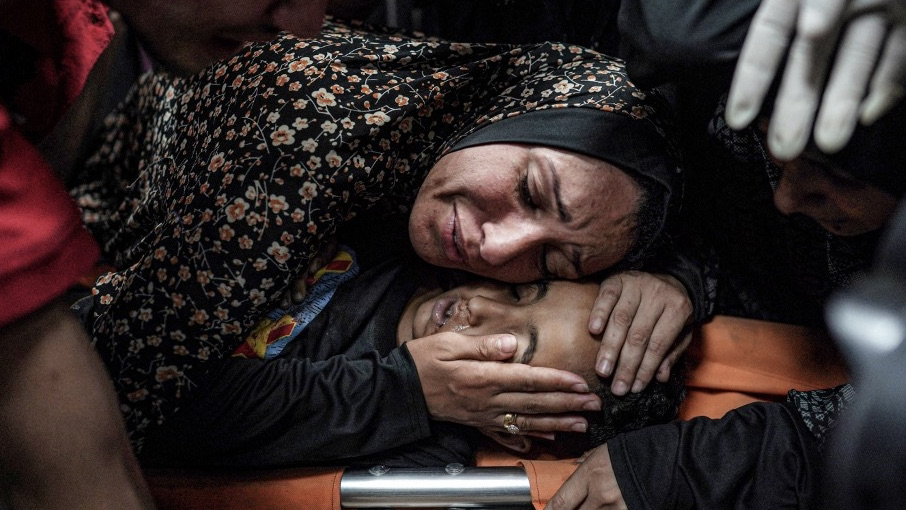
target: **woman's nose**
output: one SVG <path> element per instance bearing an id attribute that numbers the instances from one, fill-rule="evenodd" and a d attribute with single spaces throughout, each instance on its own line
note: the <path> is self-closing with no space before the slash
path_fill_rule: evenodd
<path id="1" fill-rule="evenodd" d="M 805 179 L 797 179 L 787 175 L 784 171 L 773 196 L 775 206 L 779 211 L 786 215 L 797 213 L 809 214 L 809 212 L 820 206 L 825 197 L 819 186 Z"/>
<path id="2" fill-rule="evenodd" d="M 482 225 L 482 239 L 480 249 L 481 258 L 491 266 L 500 266 L 510 261 L 526 254 L 535 252 L 543 245 L 546 235 L 544 230 L 540 225 L 527 221 L 515 219 L 510 219 L 502 222 L 488 222 Z"/>

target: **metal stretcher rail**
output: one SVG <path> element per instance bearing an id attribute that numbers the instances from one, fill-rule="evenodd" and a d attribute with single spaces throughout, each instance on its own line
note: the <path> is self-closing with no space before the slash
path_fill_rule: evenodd
<path id="1" fill-rule="evenodd" d="M 345 508 L 531 508 L 532 501 L 529 480 L 524 469 L 517 467 L 465 467 L 460 464 L 450 464 L 443 468 L 387 468 L 383 466 L 375 466 L 370 469 L 350 470 L 343 474 L 340 485 L 340 502 Z"/>

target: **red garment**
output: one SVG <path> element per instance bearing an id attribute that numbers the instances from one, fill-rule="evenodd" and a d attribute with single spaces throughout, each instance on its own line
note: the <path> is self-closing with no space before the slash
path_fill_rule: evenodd
<path id="1" fill-rule="evenodd" d="M 0 31 L 6 39 L 24 43 L 35 52 L 24 66 L 22 76 L 5 77 L 14 87 L 9 104 L 0 103 L 0 327 L 37 309 L 60 295 L 90 269 L 98 256 L 97 244 L 82 225 L 77 208 L 51 169 L 30 141 L 38 141 L 51 130 L 82 89 L 89 71 L 110 40 L 114 31 L 102 4 L 89 0 L 29 0 L 15 2 L 0 13 Z M 11 59 L 13 55 L 3 55 L 0 45 L 0 59 Z"/>

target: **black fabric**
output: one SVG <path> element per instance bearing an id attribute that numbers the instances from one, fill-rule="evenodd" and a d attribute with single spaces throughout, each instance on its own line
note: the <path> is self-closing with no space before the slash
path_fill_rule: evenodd
<path id="1" fill-rule="evenodd" d="M 415 0 L 422 13 L 421 24 L 415 27 L 428 34 L 459 41 L 507 43 L 526 43 L 556 41 L 577 44 L 613 55 L 618 51 L 619 36 L 617 29 L 617 15 L 621 0 Z"/>
<path id="2" fill-rule="evenodd" d="M 898 105 L 872 125 L 866 126 L 859 124 L 856 128 L 849 143 L 839 152 L 832 155 L 828 158 L 841 169 L 860 180 L 873 185 L 897 197 L 902 197 L 906 192 L 906 146 L 903 142 L 903 135 L 906 130 L 906 102 L 901 100 Z"/>
<path id="3" fill-rule="evenodd" d="M 654 87 L 671 82 L 695 83 L 696 88 L 709 83 L 721 89 L 728 85 L 751 19 L 761 0 L 669 0 L 665 1 L 628 1 L 622 3 L 619 15 L 620 55 L 627 63 L 627 71 L 635 82 L 644 87 Z"/>
<path id="4" fill-rule="evenodd" d="M 817 449 L 815 440 L 790 406 L 779 403 L 754 403 L 730 412 L 720 420 L 697 418 L 688 421 L 650 427 L 618 436 L 607 442 L 612 464 L 624 499 L 631 510 L 676 509 L 744 509 L 748 510 L 805 509 L 812 508 L 817 488 Z"/>

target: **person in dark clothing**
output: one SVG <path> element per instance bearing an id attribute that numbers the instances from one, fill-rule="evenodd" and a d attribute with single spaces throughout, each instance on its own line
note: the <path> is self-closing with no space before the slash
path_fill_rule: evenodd
<path id="1" fill-rule="evenodd" d="M 148 438 L 140 458 L 145 466 L 184 466 L 262 468 L 301 465 L 340 465 L 437 466 L 451 462 L 470 463 L 478 435 L 473 427 L 431 420 L 425 404 L 418 373 L 408 350 L 422 337 L 452 331 L 468 335 L 511 333 L 519 344 L 512 362 L 565 369 L 579 374 L 602 399 L 602 411 L 585 413 L 589 423 L 588 432 L 559 434 L 555 445 L 558 452 L 576 456 L 620 432 L 675 419 L 684 392 L 682 363 L 666 383 L 655 381 L 642 392 L 619 396 L 610 393 L 608 381 L 596 376 L 593 363 L 601 338 L 587 332 L 586 323 L 599 286 L 596 281 L 546 281 L 515 285 L 491 281 L 426 265 L 410 252 L 404 236 L 374 236 L 386 226 L 356 233 L 338 254 L 314 286 L 306 301 L 287 310 L 278 309 L 269 314 L 230 359 L 226 359 L 163 428 Z M 508 427 L 480 427 L 481 432 L 513 450 L 525 453 L 532 448 L 533 431 L 521 431 L 522 419 L 517 416 Z"/>
<path id="2" fill-rule="evenodd" d="M 767 150 L 765 120 L 738 132 L 728 128 L 723 118 L 723 101 L 747 28 L 759 2 L 675 2 L 625 5 L 620 19 L 631 78 L 649 86 L 670 82 L 689 127 L 684 131 L 690 168 L 686 220 L 702 227 L 718 254 L 721 268 L 715 312 L 823 327 L 823 305 L 832 292 L 856 279 L 868 268 L 877 240 L 906 189 L 906 153 L 900 140 L 905 118 L 902 105 L 872 125 L 857 128 L 847 146 L 832 156 L 821 152 L 812 144 L 792 161 L 780 161 Z M 854 387 L 848 384 L 831 389 L 808 392 L 791 391 L 784 403 L 754 403 L 731 412 L 719 420 L 700 419 L 654 427 L 616 437 L 591 455 L 549 504 L 550 508 L 563 509 L 592 505 L 598 508 L 813 508 L 818 505 L 827 440 L 856 399 Z M 708 70 L 697 75 L 691 69 Z"/>

